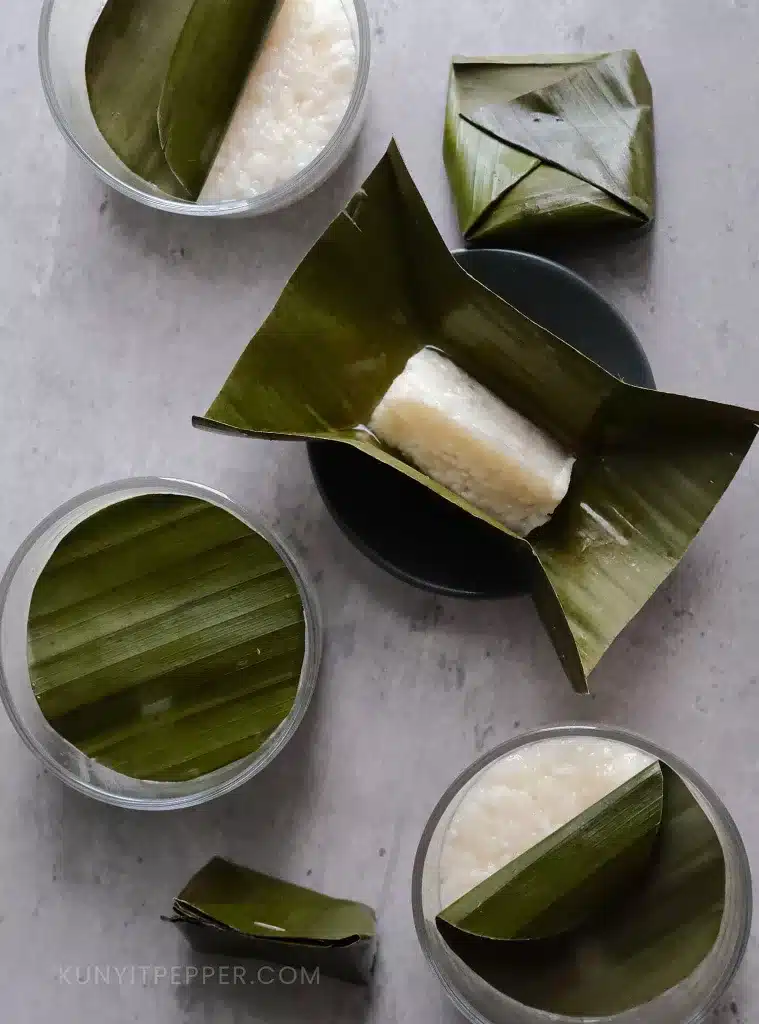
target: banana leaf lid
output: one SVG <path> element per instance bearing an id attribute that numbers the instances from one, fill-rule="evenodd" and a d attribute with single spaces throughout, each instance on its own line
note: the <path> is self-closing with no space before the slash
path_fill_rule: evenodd
<path id="1" fill-rule="evenodd" d="M 486 288 L 462 269 L 444 243 L 393 142 L 366 182 L 299 265 L 271 313 L 241 356 L 205 415 L 193 419 L 196 425 L 229 434 L 263 438 L 328 441 L 347 445 L 398 470 L 511 537 L 533 561 L 533 597 L 574 689 L 587 693 L 587 678 L 611 643 L 676 567 L 740 467 L 755 438 L 759 416 L 754 410 L 634 387 L 618 379 Z M 524 539 L 515 537 L 499 522 L 404 461 L 365 429 L 375 408 L 411 356 L 430 344 L 577 456 L 569 492 L 550 522 Z"/>
<path id="2" fill-rule="evenodd" d="M 338 899 L 264 874 L 217 857 L 213 859 L 189 881 L 174 901 L 172 923 L 176 924 L 195 950 L 199 953 L 258 959 L 324 973 L 357 984 L 368 983 L 373 969 L 377 946 L 375 913 L 368 906 L 354 901 Z"/>
<path id="3" fill-rule="evenodd" d="M 521 57 L 455 58 L 451 66 L 444 133 L 444 157 L 462 232 L 470 244 L 508 245 L 520 241 L 530 245 L 645 229 L 655 216 L 655 150 L 651 86 L 637 51 L 624 50 L 593 55 L 569 54 Z"/>
<path id="4" fill-rule="evenodd" d="M 241 759 L 276 748 L 282 735 L 289 734 L 305 709 L 318 665 L 320 645 L 314 634 L 310 592 L 293 559 L 276 538 L 242 518 L 246 513 L 207 488 L 165 482 L 166 491 L 123 498 L 116 486 L 102 507 L 75 524 L 57 543 L 34 585 L 27 625 L 28 666 L 32 689 L 42 714 L 57 733 L 88 757 L 128 777 L 156 782 L 180 782 L 201 777 Z"/>

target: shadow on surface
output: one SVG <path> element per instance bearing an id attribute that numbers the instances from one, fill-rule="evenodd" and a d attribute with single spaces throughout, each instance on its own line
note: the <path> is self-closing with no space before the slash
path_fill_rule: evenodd
<path id="1" fill-rule="evenodd" d="M 579 245 L 574 245 L 541 250 L 542 254 L 570 267 L 595 284 L 599 284 L 605 278 L 611 277 L 624 283 L 625 288 L 631 291 L 642 293 L 648 289 L 651 279 L 656 228 L 655 224 L 651 229 L 640 235 Z"/>
<path id="2" fill-rule="evenodd" d="M 264 253 L 275 242 L 280 252 L 284 242 L 297 253 L 306 238 L 318 236 L 346 202 L 354 189 L 357 173 L 358 151 L 354 148 L 332 177 L 311 194 L 291 207 L 261 216 L 222 219 L 166 214 L 144 206 L 111 189 L 106 190 L 104 214 L 115 229 L 135 246 L 169 264 L 181 259 L 191 259 L 196 273 L 210 279 L 226 277 L 232 264 L 246 264 L 252 252 Z M 218 259 L 221 251 L 225 258 Z"/>

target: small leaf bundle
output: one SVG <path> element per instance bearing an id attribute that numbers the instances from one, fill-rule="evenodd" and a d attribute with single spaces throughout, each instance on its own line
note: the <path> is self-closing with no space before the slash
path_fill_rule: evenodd
<path id="1" fill-rule="evenodd" d="M 535 243 L 641 229 L 651 224 L 655 213 L 655 151 L 651 86 L 637 52 L 629 50 L 593 55 L 565 55 L 521 57 L 456 58 L 451 67 L 444 138 L 444 156 L 462 232 L 471 244 Z"/>
<path id="2" fill-rule="evenodd" d="M 306 652 L 304 612 L 298 584 L 274 547 L 229 511 L 208 502 L 176 494 L 153 494 L 120 501 L 92 515 L 63 537 L 44 568 L 33 590 L 28 625 L 28 658 L 31 683 L 41 711 L 53 729 L 85 754 L 123 775 L 153 781 L 183 781 L 205 774 L 255 752 L 291 714 Z"/>
<path id="3" fill-rule="evenodd" d="M 198 200 L 248 75 L 262 47 L 282 0 L 108 0 L 91 34 L 86 55 L 86 81 L 93 116 L 104 138 L 126 166 L 169 196 L 188 201 Z"/>
<path id="4" fill-rule="evenodd" d="M 364 904 L 330 897 L 309 889 L 239 866 L 221 858 L 214 858 L 188 882 L 174 902 L 172 920 L 197 952 L 230 957 L 251 958 L 323 972 L 327 975 L 358 984 L 367 984 L 373 968 L 376 951 L 376 924 L 374 912 Z"/>
<path id="5" fill-rule="evenodd" d="M 675 568 L 733 478 L 755 439 L 759 414 L 751 410 L 626 385 L 486 288 L 461 268 L 445 244 L 393 143 L 369 178 L 300 264 L 270 314 L 241 356 L 205 416 L 193 419 L 197 426 L 243 436 L 342 443 L 388 465 L 514 539 L 533 566 L 533 595 L 552 641 L 577 692 L 587 692 L 587 677 L 615 638 Z M 515 538 L 501 523 L 403 460 L 366 429 L 373 412 L 412 355 L 429 346 L 440 351 L 502 401 L 526 417 L 577 458 L 568 493 L 550 521 L 526 539 Z"/>
<path id="6" fill-rule="evenodd" d="M 471 969 L 499 991 L 524 1004 L 551 1013 L 582 1017 L 610 1016 L 643 1005 L 690 976 L 710 952 L 719 934 L 725 901 L 725 863 L 720 841 L 711 823 L 685 782 L 669 767 L 657 761 L 441 911 L 435 921 L 442 939 Z"/>

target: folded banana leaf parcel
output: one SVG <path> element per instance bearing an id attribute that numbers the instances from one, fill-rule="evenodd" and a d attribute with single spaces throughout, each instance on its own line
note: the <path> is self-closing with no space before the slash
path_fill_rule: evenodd
<path id="1" fill-rule="evenodd" d="M 193 419 L 196 426 L 243 436 L 295 440 L 320 439 L 348 445 L 392 467 L 509 536 L 533 564 L 533 594 L 552 641 L 576 690 L 587 693 L 587 677 L 612 642 L 674 569 L 733 478 L 756 437 L 759 414 L 751 410 L 627 385 L 491 292 L 462 269 L 444 243 L 393 142 L 372 174 L 303 260 L 264 323 L 240 357 L 205 416 Z"/>
<path id="2" fill-rule="evenodd" d="M 218 857 L 213 859 L 190 880 L 174 901 L 172 923 L 176 924 L 195 951 L 203 954 L 256 959 L 317 972 L 357 984 L 366 984 L 370 979 L 377 950 L 375 913 L 367 906 L 357 902 L 335 898 L 261 873 Z"/>
<path id="3" fill-rule="evenodd" d="M 564 55 L 524 57 L 455 58 L 451 66 L 444 136 L 444 157 L 462 232 L 470 244 L 499 245 L 525 241 L 534 246 L 646 229 L 655 215 L 655 158 L 652 89 L 639 56 L 633 49 L 593 55 Z"/>

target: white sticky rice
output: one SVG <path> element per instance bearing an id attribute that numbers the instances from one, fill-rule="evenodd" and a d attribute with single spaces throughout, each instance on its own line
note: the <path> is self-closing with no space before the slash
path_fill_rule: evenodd
<path id="1" fill-rule="evenodd" d="M 477 382 L 446 357 L 432 349 L 424 349 L 412 356 L 373 412 L 368 426 L 379 438 L 405 455 L 416 467 L 522 537 L 547 522 L 567 492 L 575 459 L 548 435 Z"/>
<path id="2" fill-rule="evenodd" d="M 357 71 L 357 56 L 349 19 L 341 0 L 284 0 L 262 51 L 248 79 L 199 201 L 249 198 L 266 191 L 297 174 L 319 155 L 336 131 L 348 107 Z"/>
<path id="3" fill-rule="evenodd" d="M 654 758 L 640 750 L 620 742 L 596 737 L 577 736 L 554 738 L 537 741 L 501 758 L 483 770 L 465 790 L 443 839 L 440 862 L 440 906 L 446 907 L 498 870 L 561 827 L 653 762 Z"/>

